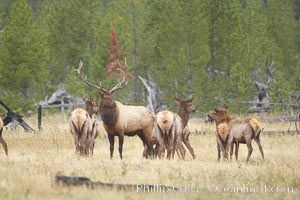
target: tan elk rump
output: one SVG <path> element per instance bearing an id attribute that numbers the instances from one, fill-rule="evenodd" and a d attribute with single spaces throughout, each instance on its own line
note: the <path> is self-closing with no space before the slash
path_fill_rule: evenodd
<path id="1" fill-rule="evenodd" d="M 167 150 L 167 158 L 170 159 L 171 157 L 174 158 L 174 153 L 179 149 L 182 159 L 186 158 L 185 157 L 185 150 L 182 144 L 182 141 L 187 146 L 194 159 L 196 157 L 193 149 L 190 144 L 189 137 L 189 133 L 188 128 L 184 130 L 187 125 L 189 118 L 189 114 L 196 111 L 196 107 L 192 102 L 193 99 L 183 100 L 176 96 L 175 98 L 179 105 L 179 109 L 178 113 L 174 113 L 170 111 L 166 110 L 159 112 L 156 117 L 158 127 L 161 136 L 158 135 L 159 138 L 164 138 L 159 140 L 160 142 L 160 149 L 158 152 L 159 157 L 163 156 L 164 148 L 168 149 Z"/>
<path id="2" fill-rule="evenodd" d="M 81 156 L 82 155 L 88 155 L 89 153 L 89 135 L 91 134 L 92 130 L 92 121 L 88 114 L 84 109 L 80 108 L 76 108 L 76 109 L 72 111 L 71 116 L 69 122 L 70 131 L 74 138 L 74 142 L 76 147 L 76 152 L 79 152 Z"/>

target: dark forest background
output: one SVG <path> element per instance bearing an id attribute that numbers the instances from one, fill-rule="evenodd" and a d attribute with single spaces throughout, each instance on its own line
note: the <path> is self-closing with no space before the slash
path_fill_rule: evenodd
<path id="1" fill-rule="evenodd" d="M 174 97 L 177 92 L 186 98 L 192 95 L 195 103 L 203 113 L 224 103 L 228 103 L 231 109 L 240 112 L 248 109 L 249 105 L 240 102 L 253 100 L 256 94 L 254 81 L 267 82 L 266 66 L 273 62 L 276 70 L 273 77 L 275 81 L 269 83 L 269 96 L 271 102 L 292 102 L 291 94 L 300 93 L 300 0 L 133 0 L 0 0 L 0 98 L 14 109 L 26 111 L 56 90 L 60 83 L 64 83 L 69 93 L 90 98 L 98 96 L 96 91 L 87 87 L 79 81 L 74 70 L 81 59 L 84 63 L 84 72 L 90 81 L 97 83 L 101 82 L 105 87 L 112 87 L 118 80 L 106 74 L 111 54 L 106 47 L 111 44 L 110 36 L 113 28 L 117 36 L 121 50 L 128 53 L 119 59 L 127 58 L 128 70 L 135 78 L 129 80 L 128 86 L 118 93 L 116 98 L 126 104 L 145 105 L 147 93 L 142 83 L 137 77 L 152 78 L 161 91 L 163 102 L 169 109 L 177 110 Z"/>

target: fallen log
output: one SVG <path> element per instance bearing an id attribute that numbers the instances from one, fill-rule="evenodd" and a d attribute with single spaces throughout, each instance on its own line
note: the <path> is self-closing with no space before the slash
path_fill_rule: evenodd
<path id="1" fill-rule="evenodd" d="M 37 132 L 32 128 L 24 121 L 22 117 L 19 113 L 15 112 L 7 106 L 4 102 L 0 100 L 0 105 L 2 105 L 7 111 L 6 116 L 3 118 L 4 126 L 9 125 L 7 124 L 12 123 L 14 128 L 16 125 L 20 125 L 24 130 L 26 132 Z"/>
<path id="2" fill-rule="evenodd" d="M 140 190 L 153 191 L 160 192 L 165 189 L 176 191 L 179 189 L 173 186 L 166 186 L 158 184 L 123 184 L 107 183 L 99 181 L 95 181 L 95 182 L 91 181 L 89 178 L 85 177 L 69 176 L 65 176 L 58 173 L 55 177 L 55 184 L 59 186 L 65 186 L 69 187 L 76 186 L 85 186 L 92 189 L 98 188 L 109 189 L 113 189 L 125 191 L 135 191 Z"/>

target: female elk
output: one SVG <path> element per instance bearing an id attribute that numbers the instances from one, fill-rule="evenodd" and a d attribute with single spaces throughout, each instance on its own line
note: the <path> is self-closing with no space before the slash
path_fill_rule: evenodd
<path id="1" fill-rule="evenodd" d="M 92 121 L 88 113 L 84 109 L 80 108 L 77 108 L 73 111 L 72 111 L 69 123 L 70 131 L 74 138 L 74 140 L 76 148 L 76 152 L 80 152 L 80 155 L 88 155 L 89 153 L 89 135 L 91 134 L 92 130 Z"/>
<path id="2" fill-rule="evenodd" d="M 99 136 L 100 132 L 100 126 L 97 120 L 97 116 L 96 115 L 98 112 L 98 107 L 95 100 L 97 99 L 95 97 L 91 100 L 84 98 L 82 98 L 85 104 L 85 110 L 88 112 L 89 116 L 92 120 L 92 130 L 89 135 L 89 150 L 91 154 L 92 156 L 93 154 L 94 147 L 95 141 L 95 139 Z"/>
<path id="3" fill-rule="evenodd" d="M 6 155 L 8 155 L 8 150 L 7 145 L 2 136 L 3 126 L 3 121 L 1 117 L 0 118 L 0 142 L 2 145 L 5 151 Z"/>
<path id="4" fill-rule="evenodd" d="M 194 152 L 191 146 L 189 141 L 189 137 L 183 135 L 183 130 L 186 126 L 188 122 L 189 118 L 189 114 L 196 111 L 196 106 L 192 102 L 193 98 L 186 100 L 182 100 L 176 96 L 175 98 L 179 103 L 179 109 L 178 113 L 174 113 L 170 111 L 166 110 L 157 113 L 157 122 L 159 129 L 160 133 L 163 137 L 164 143 L 167 149 L 167 158 L 170 159 L 171 155 L 174 159 L 174 154 L 176 149 L 179 149 L 181 154 L 184 158 L 185 151 L 182 145 L 182 141 L 184 142 L 192 154 L 193 158 L 195 158 Z M 159 156 L 164 150 L 164 146 L 160 149 Z"/>
<path id="5" fill-rule="evenodd" d="M 236 159 L 238 159 L 238 155 L 239 143 L 242 143 L 247 144 L 248 150 L 247 162 L 249 160 L 253 150 L 251 143 L 251 140 L 254 139 L 258 145 L 263 159 L 264 159 L 264 155 L 262 147 L 260 141 L 260 136 L 261 130 L 259 122 L 255 119 L 251 118 L 243 119 L 234 119 L 232 120 L 227 111 L 227 105 L 224 105 L 223 108 L 217 109 L 216 108 L 214 112 L 209 112 L 208 116 L 211 120 L 215 121 L 217 128 L 219 124 L 224 123 L 228 125 L 230 130 L 229 134 L 232 134 L 233 139 L 230 145 L 231 150 L 230 151 L 230 157 L 232 157 L 233 151 L 233 145 L 236 144 L 236 148 L 235 153 Z M 219 148 L 218 150 L 218 156 L 219 154 Z"/>
<path id="6" fill-rule="evenodd" d="M 98 103 L 100 115 L 103 121 L 103 125 L 108 135 L 109 140 L 110 144 L 110 158 L 114 157 L 113 156 L 114 146 L 114 138 L 116 135 L 119 139 L 119 152 L 121 160 L 123 147 L 124 135 L 131 136 L 138 135 L 143 142 L 144 148 L 144 154 L 147 158 L 151 151 L 150 140 L 154 124 L 155 116 L 150 110 L 143 106 L 128 106 L 114 100 L 114 95 L 116 91 L 125 87 L 127 83 L 125 80 L 125 72 L 122 71 L 123 75 L 123 80 L 109 90 L 102 87 L 103 86 L 98 86 L 90 82 L 85 78 L 82 77 L 81 71 L 83 63 L 80 62 L 77 70 L 76 70 L 79 77 L 85 84 L 98 90 L 100 94 L 99 105 Z"/>

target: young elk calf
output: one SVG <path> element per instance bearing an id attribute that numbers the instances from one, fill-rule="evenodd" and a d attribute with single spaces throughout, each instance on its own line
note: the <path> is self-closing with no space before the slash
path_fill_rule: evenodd
<path id="1" fill-rule="evenodd" d="M 174 98 L 179 102 L 179 109 L 178 113 L 174 113 L 170 111 L 166 110 L 159 112 L 156 117 L 157 121 L 157 124 L 159 128 L 160 135 L 162 135 L 163 140 L 163 144 L 162 144 L 158 154 L 159 158 L 163 152 L 165 146 L 167 149 L 167 158 L 170 159 L 171 155 L 174 159 L 174 154 L 176 149 L 179 149 L 183 159 L 184 159 L 185 151 L 183 146 L 182 141 L 186 144 L 194 158 L 195 158 L 194 152 L 191 146 L 189 141 L 189 137 L 183 135 L 183 130 L 186 126 L 188 122 L 189 118 L 189 114 L 196 111 L 196 106 L 192 102 L 193 99 L 183 100 L 177 97 Z"/>
<path id="2" fill-rule="evenodd" d="M 76 152 L 80 152 L 80 155 L 88 155 L 89 153 L 89 135 L 91 134 L 92 130 L 92 121 L 88 113 L 84 109 L 80 108 L 76 108 L 71 114 L 69 125 L 71 134 L 73 135 L 76 148 Z"/>
<path id="3" fill-rule="evenodd" d="M 2 145 L 5 151 L 6 155 L 8 155 L 8 150 L 7 145 L 2 136 L 3 126 L 3 121 L 1 117 L 0 118 L 0 142 Z"/>
<path id="4" fill-rule="evenodd" d="M 236 144 L 236 148 L 235 153 L 236 159 L 238 159 L 238 155 L 239 143 L 242 143 L 247 144 L 248 150 L 247 162 L 249 160 L 253 150 L 251 143 L 251 140 L 254 139 L 257 143 L 259 147 L 262 157 L 264 160 L 264 155 L 262 147 L 260 143 L 260 137 L 261 129 L 258 121 L 255 119 L 250 118 L 246 119 L 237 119 L 231 120 L 231 118 L 228 113 L 227 109 L 227 105 L 224 105 L 223 108 L 213 110 L 215 111 L 213 112 L 209 112 L 208 116 L 211 120 L 215 121 L 217 128 L 219 124 L 224 123 L 228 125 L 229 127 L 230 134 L 232 134 L 233 138 L 233 139 L 230 146 L 231 150 L 230 151 L 230 157 L 232 157 L 234 144 Z"/>

